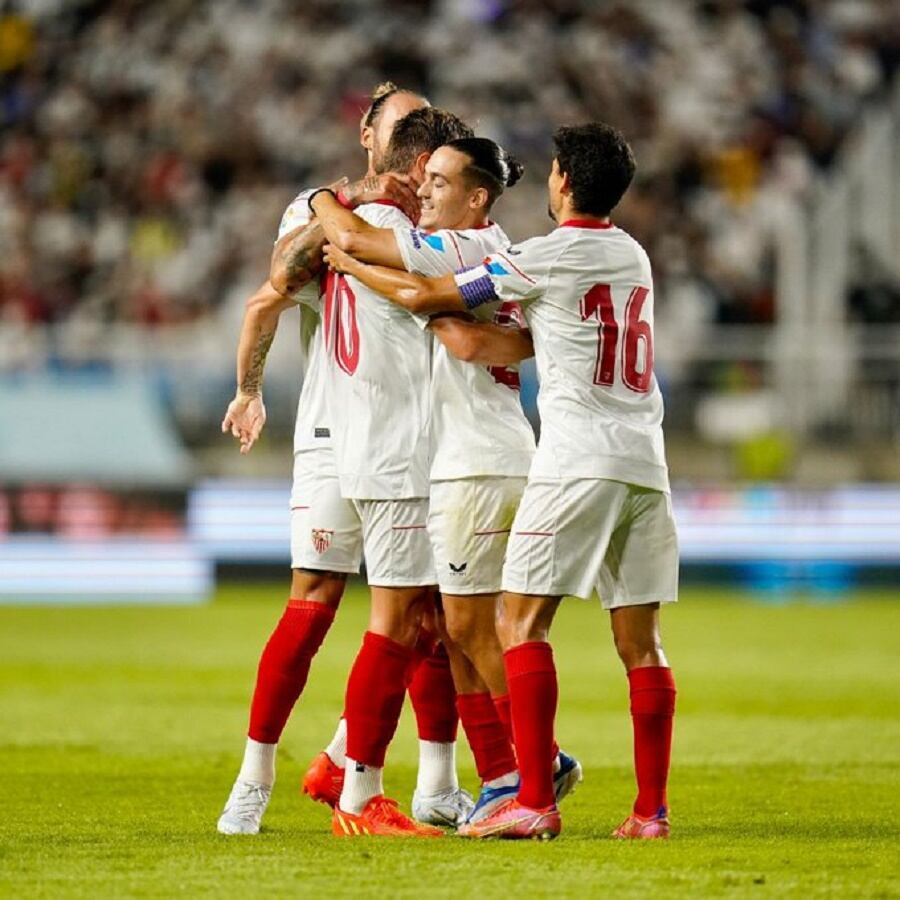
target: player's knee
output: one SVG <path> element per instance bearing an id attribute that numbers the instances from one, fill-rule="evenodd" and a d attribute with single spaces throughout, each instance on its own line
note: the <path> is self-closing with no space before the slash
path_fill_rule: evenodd
<path id="1" fill-rule="evenodd" d="M 616 651 L 626 670 L 648 666 L 665 665 L 665 660 L 662 645 L 655 636 L 639 637 L 614 635 Z"/>
<path id="2" fill-rule="evenodd" d="M 373 600 L 370 626 L 371 630 L 405 646 L 413 647 L 417 642 L 425 617 L 426 611 L 433 602 L 432 592 L 425 590 L 400 589 L 396 590 L 379 589 L 377 596 L 373 590 Z"/>
<path id="3" fill-rule="evenodd" d="M 292 574 L 291 594 L 292 598 L 321 603 L 335 609 L 339 606 L 345 589 L 346 581 L 346 576 L 340 573 L 297 569 L 293 569 Z"/>

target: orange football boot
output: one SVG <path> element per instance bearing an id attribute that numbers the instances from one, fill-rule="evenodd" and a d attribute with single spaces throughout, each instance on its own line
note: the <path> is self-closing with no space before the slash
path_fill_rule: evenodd
<path id="1" fill-rule="evenodd" d="M 358 816 L 345 812 L 335 805 L 332 822 L 332 834 L 342 837 L 381 836 L 431 838 L 444 836 L 443 832 L 437 828 L 417 823 L 399 811 L 397 802 L 380 795 L 372 797 Z"/>
<path id="2" fill-rule="evenodd" d="M 324 803 L 333 808 L 337 805 L 342 791 L 344 780 L 344 769 L 335 764 L 323 750 L 312 761 L 302 781 L 302 792 L 315 801 Z"/>
<path id="3" fill-rule="evenodd" d="M 668 839 L 670 835 L 670 825 L 666 808 L 662 806 L 655 817 L 642 817 L 632 813 L 612 834 L 614 838 L 627 840 L 632 839 L 642 840 L 653 839 Z"/>

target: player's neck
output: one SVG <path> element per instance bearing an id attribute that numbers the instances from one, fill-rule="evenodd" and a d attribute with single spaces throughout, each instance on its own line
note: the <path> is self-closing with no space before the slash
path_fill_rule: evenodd
<path id="1" fill-rule="evenodd" d="M 609 216 L 598 216 L 578 211 L 574 206 L 568 203 L 564 203 L 557 218 L 558 225 L 562 226 L 568 223 L 583 223 L 586 227 L 605 228 L 610 227 L 611 221 Z"/>
<path id="2" fill-rule="evenodd" d="M 480 229 L 488 227 L 491 223 L 489 218 L 484 212 L 476 211 L 470 211 L 456 224 L 455 224 L 451 230 L 459 231 Z"/>

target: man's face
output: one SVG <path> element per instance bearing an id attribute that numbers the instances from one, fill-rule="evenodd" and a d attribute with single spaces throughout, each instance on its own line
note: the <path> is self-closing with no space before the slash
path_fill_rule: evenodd
<path id="1" fill-rule="evenodd" d="M 382 171 L 382 163 L 396 122 L 414 110 L 427 106 L 426 102 L 420 97 L 404 92 L 398 92 L 387 99 L 382 107 L 374 126 L 369 129 L 371 133 L 371 167 L 373 171 L 378 172 Z"/>
<path id="2" fill-rule="evenodd" d="M 417 193 L 422 202 L 419 227 L 425 230 L 460 227 L 468 214 L 477 204 L 476 193 L 466 183 L 463 173 L 469 161 L 468 156 L 448 147 L 440 147 L 431 156 L 425 166 L 424 179 Z"/>
<path id="3" fill-rule="evenodd" d="M 558 223 L 560 214 L 563 204 L 563 194 L 562 190 L 565 179 L 564 175 L 560 173 L 558 160 L 554 158 L 548 180 L 548 213 L 551 219 Z"/>

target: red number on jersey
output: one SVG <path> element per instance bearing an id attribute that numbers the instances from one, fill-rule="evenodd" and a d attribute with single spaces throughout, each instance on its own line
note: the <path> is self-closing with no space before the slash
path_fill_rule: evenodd
<path id="1" fill-rule="evenodd" d="M 622 355 L 622 366 L 623 380 L 626 386 L 639 393 L 644 393 L 649 390 L 653 372 L 653 353 L 652 330 L 649 323 L 639 319 L 645 301 L 649 293 L 649 289 L 645 287 L 634 287 L 626 305 L 626 324 Z M 644 348 L 642 369 L 638 370 L 639 351 L 642 343 Z"/>
<path id="2" fill-rule="evenodd" d="M 360 350 L 356 310 L 356 298 L 345 277 L 329 270 L 325 284 L 324 330 L 326 347 L 334 352 L 338 365 L 349 375 L 353 375 L 358 367 Z"/>
<path id="3" fill-rule="evenodd" d="M 493 323 L 507 326 L 526 327 L 524 316 L 520 304 L 512 301 L 507 301 L 502 303 L 496 311 L 493 318 Z M 488 372 L 497 383 L 518 391 L 521 387 L 519 372 L 515 368 L 500 366 L 488 366 Z"/>
<path id="4" fill-rule="evenodd" d="M 640 320 L 640 314 L 650 290 L 645 287 L 634 287 L 626 305 L 626 318 L 624 338 L 622 344 L 622 381 L 630 389 L 643 394 L 649 390 L 653 372 L 652 330 L 650 324 Z M 580 311 L 582 321 L 592 318 L 598 319 L 598 346 L 593 383 L 609 387 L 614 383 L 619 326 L 616 321 L 610 286 L 605 284 L 597 284 L 590 289 L 581 301 Z M 642 368 L 638 369 L 641 344 L 644 348 Z"/>

